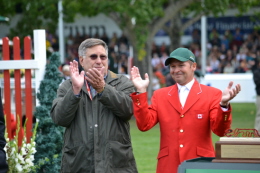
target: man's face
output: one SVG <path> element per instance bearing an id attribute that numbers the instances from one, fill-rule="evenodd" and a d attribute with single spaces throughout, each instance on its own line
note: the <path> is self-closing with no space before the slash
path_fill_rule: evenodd
<path id="1" fill-rule="evenodd" d="M 104 47 L 100 45 L 97 45 L 90 48 L 87 48 L 85 57 L 80 57 L 80 63 L 86 73 L 89 69 L 94 68 L 95 68 L 100 71 L 102 67 L 105 67 L 104 73 L 106 74 L 108 69 L 108 57 L 106 53 L 106 51 Z"/>
<path id="2" fill-rule="evenodd" d="M 65 71 L 63 72 L 64 76 L 70 76 L 70 71 Z"/>
<path id="3" fill-rule="evenodd" d="M 193 63 L 190 61 L 183 62 L 176 59 L 172 59 L 170 62 L 169 66 L 170 68 L 170 73 L 172 77 L 177 83 L 181 85 L 185 85 L 191 81 L 194 77 L 194 72 L 196 69 L 196 63 Z"/>

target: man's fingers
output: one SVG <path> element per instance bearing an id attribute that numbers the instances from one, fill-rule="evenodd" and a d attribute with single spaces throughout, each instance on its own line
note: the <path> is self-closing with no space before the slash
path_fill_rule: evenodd
<path id="1" fill-rule="evenodd" d="M 90 76 L 85 76 L 86 80 L 91 84 L 93 84 L 93 80 L 90 78 L 88 77 Z"/>
<path id="2" fill-rule="evenodd" d="M 94 88 L 99 88 L 102 83 L 104 80 L 104 69 L 103 67 L 100 71 L 94 68 L 93 69 L 89 69 L 86 75 L 86 78 L 89 83 L 90 81 L 90 83 L 93 87 Z"/>
<path id="3" fill-rule="evenodd" d="M 87 76 L 92 79 L 94 80 L 95 79 L 100 77 L 101 75 L 98 70 L 94 69 L 89 69 L 87 73 Z"/>
<path id="4" fill-rule="evenodd" d="M 230 81 L 228 87 L 228 89 L 232 89 L 231 88 L 233 84 L 233 81 Z"/>
<path id="5" fill-rule="evenodd" d="M 146 72 L 145 74 L 145 80 L 148 80 L 149 82 L 149 76 Z"/>
<path id="6" fill-rule="evenodd" d="M 71 62 L 70 63 L 70 70 L 71 74 L 74 73 L 78 73 L 79 69 L 78 68 L 78 62 L 74 60 Z"/>
<path id="7" fill-rule="evenodd" d="M 242 85 L 238 84 L 236 86 L 238 92 L 242 91 L 241 90 L 241 86 Z"/>
<path id="8" fill-rule="evenodd" d="M 83 70 L 80 72 L 80 76 L 84 77 L 85 72 Z"/>
<path id="9" fill-rule="evenodd" d="M 131 75 L 132 79 L 134 79 L 138 77 L 140 77 L 139 69 L 135 66 L 133 66 L 131 70 Z"/>
<path id="10" fill-rule="evenodd" d="M 134 70 L 132 66 L 130 73 L 131 74 L 130 78 L 131 76 L 131 81 L 134 77 Z"/>
<path id="11" fill-rule="evenodd" d="M 235 87 L 235 88 L 229 90 L 230 98 L 232 99 L 241 91 L 241 87 L 240 84 L 237 84 Z"/>

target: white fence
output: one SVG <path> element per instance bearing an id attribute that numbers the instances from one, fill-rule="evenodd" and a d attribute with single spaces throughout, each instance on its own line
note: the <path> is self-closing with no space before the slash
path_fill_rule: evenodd
<path id="1" fill-rule="evenodd" d="M 233 81 L 234 83 L 233 88 L 235 85 L 236 84 L 240 84 L 241 86 L 241 92 L 230 102 L 238 102 L 236 103 L 243 102 L 255 102 L 256 100 L 256 96 L 255 85 L 253 81 L 253 77 L 252 73 L 236 73 L 234 74 L 206 74 L 203 79 L 202 77 L 200 80 L 200 83 L 207 85 L 223 90 L 227 87 L 230 81 Z"/>

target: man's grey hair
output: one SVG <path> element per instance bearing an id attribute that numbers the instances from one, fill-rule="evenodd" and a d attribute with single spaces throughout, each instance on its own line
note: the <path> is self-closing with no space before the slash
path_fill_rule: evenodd
<path id="1" fill-rule="evenodd" d="M 90 48 L 97 45 L 100 45 L 104 47 L 106 51 L 106 55 L 108 55 L 108 47 L 107 45 L 103 40 L 95 38 L 91 38 L 84 40 L 80 45 L 78 49 L 78 53 L 79 57 L 82 56 L 80 57 L 85 57 L 87 49 L 88 48 Z"/>

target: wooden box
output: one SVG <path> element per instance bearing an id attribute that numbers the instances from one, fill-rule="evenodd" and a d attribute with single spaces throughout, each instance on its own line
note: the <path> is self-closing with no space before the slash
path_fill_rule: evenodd
<path id="1" fill-rule="evenodd" d="M 216 142 L 215 146 L 216 158 L 212 160 L 212 162 L 239 163 L 260 163 L 260 139 L 259 137 L 255 138 L 249 137 L 224 137 L 220 138 L 220 141 Z"/>

